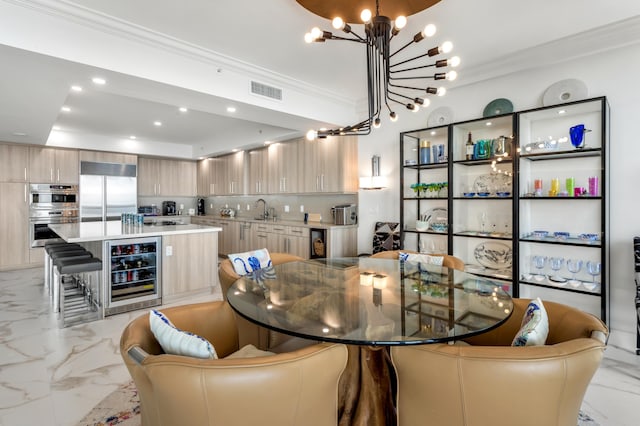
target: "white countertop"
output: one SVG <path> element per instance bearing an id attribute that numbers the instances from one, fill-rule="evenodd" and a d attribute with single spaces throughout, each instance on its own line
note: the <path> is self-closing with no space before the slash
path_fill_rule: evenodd
<path id="1" fill-rule="evenodd" d="M 201 215 L 197 216 L 191 216 L 191 220 L 204 219 L 222 220 L 240 222 L 248 222 L 261 224 L 265 224 L 287 226 L 293 226 L 310 228 L 329 229 L 357 228 L 359 224 L 345 225 L 337 225 L 332 222 L 316 222 L 310 221 L 306 223 L 300 221 L 283 219 L 271 220 L 264 220 L 247 217 L 238 216 L 234 217 L 223 217 L 219 215 Z"/>
<path id="2" fill-rule="evenodd" d="M 220 232 L 223 228 L 209 226 L 192 224 L 182 225 L 167 225 L 163 226 L 149 225 L 140 226 L 134 225 L 124 225 L 118 220 L 116 221 L 84 222 L 69 224 L 52 224 L 48 226 L 63 239 L 68 242 L 84 242 L 146 237 L 168 235 L 198 233 L 213 232 Z"/>

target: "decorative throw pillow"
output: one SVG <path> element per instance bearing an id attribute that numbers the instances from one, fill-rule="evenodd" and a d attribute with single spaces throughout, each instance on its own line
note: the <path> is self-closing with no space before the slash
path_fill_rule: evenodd
<path id="1" fill-rule="evenodd" d="M 261 357 L 275 355 L 275 353 L 273 352 L 261 350 L 257 348 L 252 344 L 248 344 L 240 349 L 225 357 L 225 359 L 231 359 L 248 358 Z"/>
<path id="2" fill-rule="evenodd" d="M 548 316 L 540 297 L 530 302 L 525 312 L 520 329 L 512 342 L 512 346 L 524 346 L 545 345 L 549 330 L 549 325 Z"/>
<path id="3" fill-rule="evenodd" d="M 271 266 L 271 261 L 267 248 L 246 252 L 234 254 L 229 254 L 228 256 L 233 266 L 236 273 L 241 276 L 245 275 L 265 267 Z"/>
<path id="4" fill-rule="evenodd" d="M 207 359 L 217 359 L 217 354 L 214 347 L 207 339 L 189 332 L 178 329 L 171 322 L 163 313 L 155 310 L 150 310 L 149 320 L 151 330 L 157 340 L 166 354 L 181 355 Z"/>
<path id="5" fill-rule="evenodd" d="M 444 258 L 443 256 L 432 256 L 424 254 L 419 254 L 400 252 L 399 255 L 399 260 L 402 262 L 420 263 L 437 266 L 442 266 Z"/>

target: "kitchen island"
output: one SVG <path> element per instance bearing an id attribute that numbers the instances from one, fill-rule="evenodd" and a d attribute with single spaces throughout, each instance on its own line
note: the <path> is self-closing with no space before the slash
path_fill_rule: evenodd
<path id="1" fill-rule="evenodd" d="M 210 291 L 218 285 L 217 263 L 218 255 L 218 233 L 223 229 L 219 227 L 194 224 L 162 225 L 126 225 L 118 221 L 100 221 L 50 225 L 51 229 L 67 242 L 80 244 L 103 261 L 102 280 L 102 295 L 104 314 L 108 315 L 167 303 L 180 297 L 200 292 Z"/>

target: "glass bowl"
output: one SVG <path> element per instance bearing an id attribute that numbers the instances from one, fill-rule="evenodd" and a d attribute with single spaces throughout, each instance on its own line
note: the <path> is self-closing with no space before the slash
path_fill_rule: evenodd
<path id="1" fill-rule="evenodd" d="M 544 238 L 548 235 L 548 231 L 538 230 L 534 230 L 532 234 L 534 238 L 540 238 L 538 239 Z"/>

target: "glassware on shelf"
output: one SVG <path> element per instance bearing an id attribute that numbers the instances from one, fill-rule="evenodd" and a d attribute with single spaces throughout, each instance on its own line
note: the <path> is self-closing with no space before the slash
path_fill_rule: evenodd
<path id="1" fill-rule="evenodd" d="M 481 212 L 478 217 L 480 226 L 480 232 L 483 233 L 487 233 L 487 229 L 486 231 L 488 220 L 489 222 L 489 217 L 487 212 Z"/>
<path id="2" fill-rule="evenodd" d="M 585 133 L 592 131 L 585 128 L 585 124 L 579 124 L 574 126 L 569 129 L 571 144 L 577 149 L 581 149 L 585 147 L 584 141 L 584 137 Z"/>
<path id="3" fill-rule="evenodd" d="M 571 285 L 576 288 L 580 286 L 582 283 L 581 281 L 576 279 L 576 275 L 582 268 L 583 263 L 582 260 L 574 259 L 569 259 L 566 263 L 567 270 L 572 273 L 572 278 L 567 282 Z"/>
<path id="4" fill-rule="evenodd" d="M 538 271 L 536 275 L 534 275 L 534 279 L 538 281 L 543 281 L 546 277 L 543 273 L 543 271 L 546 265 L 547 260 L 547 256 L 534 255 L 532 258 L 533 264 L 534 266 Z"/>
<path id="5" fill-rule="evenodd" d="M 554 273 L 549 279 L 554 282 L 562 284 L 566 283 L 567 280 L 559 275 L 558 274 L 564 263 L 564 258 L 558 257 L 550 257 L 549 260 L 549 264 Z"/>
<path id="6" fill-rule="evenodd" d="M 584 286 L 592 290 L 596 288 L 598 284 L 595 279 L 596 276 L 600 275 L 601 271 L 601 264 L 600 262 L 592 261 L 588 261 L 586 265 L 587 269 L 587 271 L 593 278 L 591 283 Z"/>

